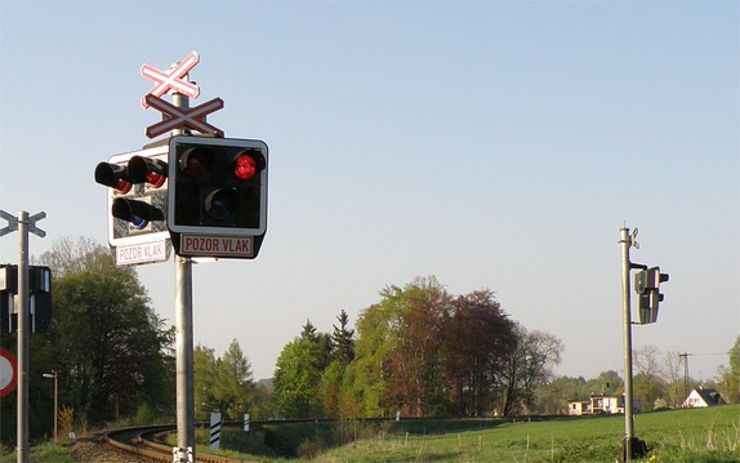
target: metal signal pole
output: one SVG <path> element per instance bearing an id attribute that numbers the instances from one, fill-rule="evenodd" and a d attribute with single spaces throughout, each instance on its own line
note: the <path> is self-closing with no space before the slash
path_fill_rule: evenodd
<path id="1" fill-rule="evenodd" d="M 29 453 L 29 428 L 28 417 L 29 401 L 28 397 L 29 339 L 28 286 L 29 277 L 28 264 L 28 232 L 27 228 L 28 212 L 20 211 L 18 218 L 19 246 L 18 279 L 18 312 L 17 347 L 18 365 L 17 414 L 17 463 L 28 463 Z"/>
<path id="2" fill-rule="evenodd" d="M 176 390 L 177 440 L 178 450 L 173 460 L 177 463 L 186 463 L 195 462 L 194 386 L 193 337 L 192 268 L 192 260 L 187 257 L 175 256 L 175 269 L 176 287 L 175 291 L 176 319 Z M 176 93 L 173 96 L 173 102 L 176 107 L 183 109 L 187 109 L 189 105 L 188 96 Z M 173 130 L 173 135 L 181 134 L 182 130 Z"/>
<path id="3" fill-rule="evenodd" d="M 631 318 L 630 277 L 631 265 L 629 255 L 629 249 L 633 246 L 639 246 L 634 240 L 634 236 L 630 236 L 629 229 L 625 227 L 620 230 L 621 234 L 620 242 L 622 250 L 622 280 L 624 341 L 623 345 L 624 351 L 624 366 L 625 374 L 624 383 L 625 387 L 624 396 L 624 414 L 625 418 L 624 427 L 624 441 L 625 463 L 632 461 L 632 440 L 634 436 L 633 410 L 632 406 L 633 396 L 632 376 L 633 372 L 632 363 L 632 341 Z"/>
<path id="4" fill-rule="evenodd" d="M 29 344 L 30 324 L 29 301 L 29 261 L 28 250 L 29 232 L 43 238 L 47 233 L 36 226 L 36 222 L 46 217 L 46 213 L 42 212 L 29 216 L 28 211 L 21 211 L 17 218 L 4 211 L 0 210 L 0 217 L 8 222 L 7 226 L 0 229 L 0 237 L 15 230 L 19 231 L 19 252 L 17 297 L 16 308 L 18 313 L 17 344 L 18 375 L 17 386 L 17 463 L 29 463 L 29 424 L 28 420 L 29 402 L 28 372 L 29 368 Z"/>

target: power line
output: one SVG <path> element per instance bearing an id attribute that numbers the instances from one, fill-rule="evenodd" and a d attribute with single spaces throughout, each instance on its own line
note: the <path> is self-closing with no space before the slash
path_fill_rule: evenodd
<path id="1" fill-rule="evenodd" d="M 727 355 L 727 353 L 691 353 L 685 352 L 683 353 L 679 353 L 678 356 L 683 358 L 684 364 L 684 397 L 688 396 L 689 377 L 689 373 L 688 358 L 690 356 L 706 356 Z"/>

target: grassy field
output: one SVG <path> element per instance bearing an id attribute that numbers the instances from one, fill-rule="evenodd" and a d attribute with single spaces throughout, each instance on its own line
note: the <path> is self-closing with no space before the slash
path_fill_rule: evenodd
<path id="1" fill-rule="evenodd" d="M 245 457 L 256 461 L 311 461 L 319 463 L 360 462 L 611 462 L 623 460 L 621 438 L 624 431 L 623 416 L 573 418 L 542 422 L 503 423 L 489 420 L 463 420 L 387 423 L 357 430 L 327 423 L 281 426 L 281 436 L 290 435 L 294 446 L 296 441 L 301 440 L 294 452 L 302 456 L 295 459 L 253 456 Z M 740 462 L 740 404 L 707 409 L 658 412 L 635 415 L 635 434 L 646 442 L 651 451 L 645 462 Z M 366 437 L 341 446 L 329 448 L 340 434 L 346 436 L 353 433 Z M 238 447 L 239 432 L 235 430 L 224 434 L 224 444 L 233 443 Z M 225 438 L 231 432 L 235 433 L 233 437 Z"/>
<path id="2" fill-rule="evenodd" d="M 223 428 L 222 448 L 236 449 L 223 453 L 248 460 L 273 463 L 416 462 L 502 462 L 525 463 L 556 462 L 621 462 L 621 440 L 624 425 L 623 416 L 604 416 L 559 419 L 551 421 L 506 423 L 493 420 L 438 420 L 371 423 L 333 423 L 325 422 L 274 426 L 268 429 L 266 440 L 272 447 L 266 445 L 259 439 L 247 440 L 244 433 L 236 429 Z M 740 463 L 740 404 L 706 409 L 671 411 L 635 415 L 635 435 L 646 441 L 651 451 L 645 462 L 697 462 Z M 31 448 L 31 461 L 42 463 L 88 463 L 73 461 L 68 448 L 45 444 Z M 197 439 L 204 444 L 197 447 L 200 452 L 208 452 L 206 430 L 199 430 Z M 13 452 L 0 458 L 0 463 L 15 462 Z M 250 448 L 264 455 L 246 453 Z"/>

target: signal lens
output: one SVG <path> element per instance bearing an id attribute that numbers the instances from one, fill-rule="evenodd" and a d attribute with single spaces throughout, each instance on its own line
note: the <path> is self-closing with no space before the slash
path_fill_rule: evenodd
<path id="1" fill-rule="evenodd" d="M 123 194 L 127 193 L 131 190 L 132 184 L 125 180 L 121 179 L 117 179 L 114 187 L 119 193 Z"/>
<path id="2" fill-rule="evenodd" d="M 147 226 L 149 222 L 145 219 L 137 216 L 133 216 L 131 219 L 131 226 L 135 229 L 139 230 L 143 229 Z"/>
<path id="3" fill-rule="evenodd" d="M 146 182 L 153 186 L 154 188 L 158 188 L 162 186 L 166 180 L 165 176 L 156 172 L 150 171 L 146 175 Z"/>
<path id="4" fill-rule="evenodd" d="M 132 184 L 125 178 L 126 174 L 126 168 L 123 166 L 106 162 L 102 162 L 97 165 L 94 173 L 96 182 L 116 189 L 119 193 L 124 194 L 131 190 Z"/>
<path id="5" fill-rule="evenodd" d="M 178 160 L 180 171 L 189 177 L 198 177 L 204 174 L 210 167 L 212 163 L 212 157 L 209 151 L 201 147 L 194 147 L 184 152 L 182 157 Z"/>
<path id="6" fill-rule="evenodd" d="M 258 168 L 257 163 L 253 157 L 245 154 L 242 154 L 237 157 L 233 173 L 238 178 L 242 180 L 248 180 L 252 178 L 258 172 Z"/>
<path id="7" fill-rule="evenodd" d="M 219 189 L 212 192 L 206 197 L 205 204 L 205 209 L 208 215 L 213 219 L 219 222 L 222 222 L 230 218 L 238 201 L 234 191 Z"/>
<path id="8" fill-rule="evenodd" d="M 128 161 L 127 168 L 128 179 L 134 183 L 141 183 L 145 182 L 151 185 L 155 188 L 161 187 L 164 183 L 166 179 L 167 165 L 165 162 L 159 160 L 146 158 L 137 155 L 133 157 Z"/>

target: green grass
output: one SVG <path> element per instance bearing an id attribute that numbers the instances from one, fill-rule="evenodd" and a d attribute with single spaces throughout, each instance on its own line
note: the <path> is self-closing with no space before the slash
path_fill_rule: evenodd
<path id="1" fill-rule="evenodd" d="M 273 445 L 279 442 L 278 450 L 268 447 L 257 439 L 247 440 L 244 433 L 236 429 L 223 428 L 222 439 L 222 454 L 251 461 L 291 463 L 308 462 L 320 463 L 421 462 L 497 462 L 530 463 L 561 462 L 621 462 L 621 439 L 624 432 L 624 420 L 621 416 L 567 418 L 544 422 L 505 423 L 495 420 L 431 420 L 366 423 L 311 423 L 274 426 L 270 432 Z M 740 463 L 740 404 L 707 409 L 671 411 L 635 415 L 635 435 L 646 441 L 651 450 L 650 458 L 642 461 L 659 462 Z M 74 460 L 68 447 L 49 443 L 31 447 L 31 463 L 81 463 Z M 0 463 L 15 463 L 16 457 L 12 451 L 0 459 Z M 201 444 L 207 437 L 205 430 L 199 430 L 197 439 Z M 349 444 L 333 447 L 338 441 L 359 438 Z M 211 453 L 207 445 L 199 445 L 197 451 Z M 301 458 L 285 456 L 300 454 Z M 255 452 L 263 455 L 256 455 L 245 452 Z"/>
<path id="2" fill-rule="evenodd" d="M 30 463 L 76 463 L 69 447 L 58 444 L 50 443 L 44 443 L 30 448 L 29 459 Z M 8 454 L 3 455 L 0 459 L 0 463 L 14 463 L 18 460 L 14 450 L 10 450 Z"/>
<path id="3" fill-rule="evenodd" d="M 248 456 L 242 458 L 269 462 L 282 461 L 311 461 L 319 463 L 368 462 L 530 462 L 608 462 L 621 461 L 624 426 L 624 416 L 566 418 L 544 422 L 505 423 L 489 420 L 403 421 L 399 424 L 393 423 L 378 424 L 354 431 L 363 438 L 342 446 L 327 449 L 335 438 L 337 425 L 333 432 L 327 423 L 280 426 L 282 436 L 292 436 L 292 446 L 301 441 L 296 452 L 305 458 L 294 459 Z M 650 461 L 665 462 L 716 462 L 721 463 L 740 462 L 740 404 L 709 409 L 670 411 L 635 415 L 635 435 L 646 441 L 651 450 Z"/>

